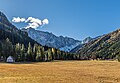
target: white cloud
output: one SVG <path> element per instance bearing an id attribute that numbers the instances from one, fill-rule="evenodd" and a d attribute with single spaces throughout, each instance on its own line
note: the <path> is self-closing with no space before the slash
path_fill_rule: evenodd
<path id="1" fill-rule="evenodd" d="M 25 22 L 38 23 L 36 24 L 42 25 L 42 21 L 36 18 L 30 17 L 28 17 L 28 18 Z"/>
<path id="2" fill-rule="evenodd" d="M 24 18 L 16 17 L 18 18 L 14 17 L 13 16 L 12 22 L 25 22 L 26 19 Z"/>
<path id="3" fill-rule="evenodd" d="M 49 23 L 48 19 L 45 19 L 41 22 L 45 25 L 46 24 L 50 24 Z"/>
<path id="4" fill-rule="evenodd" d="M 28 25 L 24 28 L 28 29 L 26 28 L 33 28 L 35 29 L 40 26 L 36 23 L 28 23 Z"/>
<path id="5" fill-rule="evenodd" d="M 18 22 L 16 23 L 21 22 L 28 23 L 28 25 L 24 28 L 35 28 L 35 29 L 41 26 L 43 26 L 47 24 L 49 24 L 49 23 L 48 19 L 41 20 L 37 18 L 29 17 L 27 19 L 18 17 L 16 18 L 17 17 L 13 17 L 12 22 Z"/>

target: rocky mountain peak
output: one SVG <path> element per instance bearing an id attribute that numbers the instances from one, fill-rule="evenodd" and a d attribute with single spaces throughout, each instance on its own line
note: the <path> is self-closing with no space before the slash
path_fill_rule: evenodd
<path id="1" fill-rule="evenodd" d="M 57 36 L 51 33 L 37 30 L 30 28 L 23 31 L 26 31 L 28 33 L 29 37 L 30 37 L 42 45 L 45 46 L 53 47 L 64 51 L 69 51 L 78 45 L 81 44 L 81 41 L 73 39 L 74 38 L 65 37 L 61 36 Z"/>
<path id="2" fill-rule="evenodd" d="M 93 39 L 94 38 L 88 37 L 84 39 L 83 42 L 83 43 L 87 43 Z"/>

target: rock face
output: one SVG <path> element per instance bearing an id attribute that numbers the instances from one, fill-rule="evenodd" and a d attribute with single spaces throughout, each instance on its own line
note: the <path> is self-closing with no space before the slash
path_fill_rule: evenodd
<path id="1" fill-rule="evenodd" d="M 83 40 L 83 44 L 90 42 L 90 41 L 94 38 L 88 37 Z"/>
<path id="2" fill-rule="evenodd" d="M 92 56 L 104 59 L 112 59 L 116 57 L 116 56 L 120 54 L 120 29 L 117 30 L 112 32 L 108 34 L 101 36 L 96 39 L 93 40 L 88 43 L 85 44 L 82 48 L 77 51 L 77 53 L 78 53 L 83 56 L 86 56 L 91 57 Z"/>
<path id="3" fill-rule="evenodd" d="M 81 44 L 78 45 L 69 52 L 74 53 L 75 53 L 82 48 L 85 44 L 90 42 L 91 41 L 95 39 L 95 38 L 88 37 L 84 39 Z"/>
<path id="4" fill-rule="evenodd" d="M 26 31 L 28 33 L 29 37 L 30 37 L 42 45 L 45 46 L 53 47 L 64 51 L 68 51 L 68 52 L 72 49 L 78 45 L 82 43 L 81 41 L 73 39 L 73 38 L 66 37 L 60 36 L 59 37 L 54 35 L 54 34 L 48 32 L 40 31 L 36 30 L 32 28 L 28 28 L 30 29 L 24 29 L 24 31 Z"/>
<path id="5" fill-rule="evenodd" d="M 8 38 L 9 38 L 13 45 L 14 44 L 15 44 L 19 42 L 20 43 L 26 44 L 24 45 L 27 46 L 29 42 L 33 45 L 34 43 L 38 43 L 32 39 L 28 36 L 27 32 L 22 31 L 18 29 L 12 24 L 8 21 L 7 17 L 1 12 L 0 13 L 0 41 L 4 40 Z"/>

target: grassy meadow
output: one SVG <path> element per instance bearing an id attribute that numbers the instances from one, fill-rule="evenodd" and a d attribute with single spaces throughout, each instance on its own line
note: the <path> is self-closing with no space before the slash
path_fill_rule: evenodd
<path id="1" fill-rule="evenodd" d="M 12 64 L 6 63 L 0 63 L 0 83 L 120 83 L 120 63 L 116 61 L 55 61 L 53 62 L 48 62 L 30 63 L 16 63 Z"/>

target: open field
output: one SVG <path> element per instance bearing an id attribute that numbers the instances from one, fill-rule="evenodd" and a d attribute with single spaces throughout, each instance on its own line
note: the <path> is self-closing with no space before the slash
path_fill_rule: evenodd
<path id="1" fill-rule="evenodd" d="M 54 62 L 41 62 L 37 63 L 23 64 L 14 64 L 0 63 L 0 83 L 120 83 L 120 63 L 116 61 L 58 61 Z"/>

